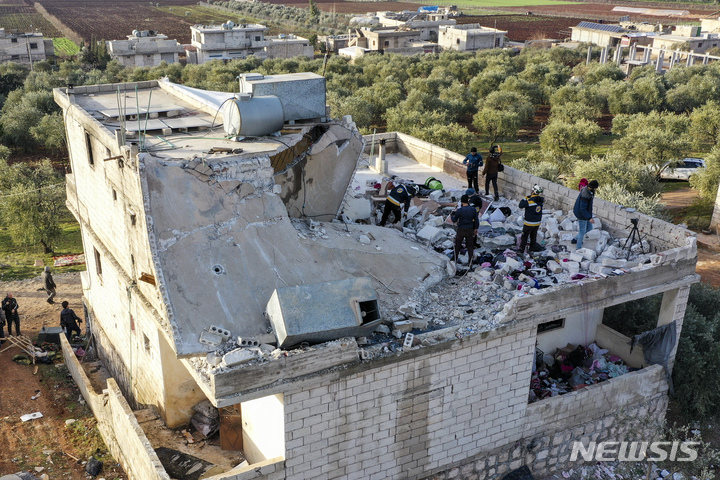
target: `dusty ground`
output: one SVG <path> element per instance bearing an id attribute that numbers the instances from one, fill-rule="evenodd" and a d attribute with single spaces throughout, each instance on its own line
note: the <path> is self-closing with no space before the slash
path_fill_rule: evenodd
<path id="1" fill-rule="evenodd" d="M 0 379 L 0 439 L 0 475 L 28 471 L 36 474 L 47 473 L 51 479 L 81 480 L 87 478 L 83 465 L 77 463 L 72 457 L 87 460 L 89 444 L 83 444 L 82 437 L 92 436 L 94 421 L 63 365 L 41 365 L 37 374 L 33 376 L 33 366 L 20 365 L 12 361 L 13 356 L 21 352 L 16 346 L 0 353 L 2 372 Z M 67 299 L 78 313 L 82 311 L 80 277 L 77 273 L 55 276 L 58 287 L 57 303 L 51 306 L 45 302 L 45 294 L 40 290 L 40 278 L 28 280 L 0 283 L 0 293 L 13 292 L 19 301 L 22 333 L 32 338 L 45 326 L 57 326 L 59 322 L 60 302 Z M 185 445 L 177 439 L 179 433 L 162 429 L 153 415 L 146 411 L 139 417 L 154 446 L 169 445 L 191 454 L 221 463 L 217 446 L 202 441 L 192 445 Z M 704 281 L 720 287 L 720 244 L 716 236 L 700 235 L 698 271 Z M 663 199 L 671 212 L 690 205 L 696 194 L 688 188 L 664 194 Z M 100 476 L 109 480 L 127 478 L 118 465 L 108 462 Z M 41 411 L 43 418 L 24 422 L 20 421 L 20 415 Z M 79 419 L 74 428 L 65 424 L 67 419 Z M 39 389 L 40 395 L 36 400 L 31 399 Z M 87 371 L 94 372 L 96 368 L 91 368 Z M 7 342 L 0 349 L 8 347 Z"/>
<path id="2" fill-rule="evenodd" d="M 0 364 L 2 368 L 0 379 L 0 449 L 0 475 L 28 471 L 38 476 L 44 473 L 52 479 L 82 480 L 87 478 L 83 465 L 78 463 L 75 458 L 85 462 L 98 446 L 102 449 L 98 454 L 105 454 L 104 447 L 93 433 L 95 422 L 90 410 L 86 405 L 63 364 L 49 365 L 39 365 L 38 374 L 33 374 L 34 367 L 16 363 L 11 359 L 22 351 L 14 346 L 8 349 L 9 341 L 0 348 Z M 40 279 L 0 283 L 1 293 L 12 292 L 18 300 L 21 323 L 20 328 L 23 335 L 34 338 L 43 326 L 59 326 L 60 301 L 68 300 L 77 312 L 82 312 L 80 278 L 78 273 L 56 276 L 58 295 L 56 305 L 47 305 L 45 292 L 38 291 Z M 112 463 L 106 463 L 101 475 L 108 479 L 126 479 L 120 467 Z M 23 414 L 41 412 L 44 417 L 24 422 L 20 418 Z M 68 419 L 78 420 L 72 426 L 65 425 Z M 31 399 L 39 393 L 39 398 Z"/>

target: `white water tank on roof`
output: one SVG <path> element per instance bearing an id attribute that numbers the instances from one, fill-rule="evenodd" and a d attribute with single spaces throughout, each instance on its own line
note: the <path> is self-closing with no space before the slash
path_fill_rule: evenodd
<path id="1" fill-rule="evenodd" d="M 248 94 L 237 94 L 235 98 L 226 102 L 223 108 L 223 121 L 226 134 L 230 136 L 264 136 L 281 130 L 284 124 L 284 117 L 282 104 L 277 96 L 252 96 Z"/>

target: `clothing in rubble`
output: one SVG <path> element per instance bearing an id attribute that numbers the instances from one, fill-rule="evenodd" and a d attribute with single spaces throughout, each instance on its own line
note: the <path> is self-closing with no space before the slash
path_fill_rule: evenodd
<path id="1" fill-rule="evenodd" d="M 577 249 L 581 249 L 585 234 L 589 232 L 593 229 L 592 209 L 595 192 L 599 185 L 596 180 L 592 180 L 588 185 L 581 190 L 574 205 L 573 212 L 578 220 L 579 226 L 579 232 L 572 243 L 577 245 Z"/>
<path id="2" fill-rule="evenodd" d="M 56 285 L 53 279 L 49 266 L 45 266 L 44 270 L 42 274 L 42 279 L 45 290 L 48 295 L 47 302 L 53 305 L 56 292 Z"/>
<path id="3" fill-rule="evenodd" d="M 18 311 L 18 305 L 17 300 L 13 297 L 12 293 L 8 293 L 6 297 L 2 301 L 1 305 L 6 317 L 8 329 L 8 334 L 12 336 L 12 328 L 13 322 L 15 325 L 16 335 L 21 335 L 19 325 L 20 321 Z"/>
<path id="4" fill-rule="evenodd" d="M 670 361 L 670 357 L 675 346 L 677 337 L 677 329 L 676 322 L 674 321 L 649 331 L 634 336 L 631 340 L 631 347 L 630 352 L 632 353 L 634 346 L 639 343 L 642 347 L 645 360 L 649 365 L 658 364 L 664 366 L 669 387 L 670 394 L 673 392 L 673 385 L 670 373 L 668 367 Z"/>
<path id="5" fill-rule="evenodd" d="M 540 196 L 542 189 L 536 185 L 531 194 L 520 201 L 519 208 L 524 209 L 524 222 L 521 236 L 520 251 L 523 252 L 528 244 L 528 240 L 531 250 L 538 248 L 537 239 L 537 235 L 542 219 L 542 212 L 544 201 L 544 197 Z"/>
<path id="6" fill-rule="evenodd" d="M 467 195 L 461 196 L 461 207 L 452 212 L 451 219 L 454 223 L 457 223 L 457 230 L 454 247 L 455 261 L 457 262 L 458 257 L 464 241 L 466 247 L 468 251 L 468 265 L 472 268 L 473 255 L 474 251 L 475 239 L 479 225 L 478 213 L 475 207 L 468 204 L 469 200 Z"/>
<path id="7" fill-rule="evenodd" d="M 384 205 L 383 214 L 379 225 L 384 227 L 391 213 L 394 215 L 394 223 L 400 221 L 402 216 L 401 205 L 404 205 L 404 212 L 408 211 L 411 199 L 411 198 L 417 194 L 417 188 L 413 185 L 398 185 L 389 193 Z"/>
<path id="8" fill-rule="evenodd" d="M 478 182 L 478 175 L 479 167 L 483 167 L 483 157 L 477 153 L 477 149 L 472 146 L 471 151 L 462 162 L 468 166 L 466 172 L 468 183 L 468 189 L 472 188 L 479 191 Z"/>
<path id="9" fill-rule="evenodd" d="M 60 325 L 65 331 L 68 342 L 70 342 L 73 332 L 77 332 L 77 336 L 81 335 L 81 330 L 77 323 L 82 323 L 82 320 L 77 316 L 73 310 L 69 308 L 69 303 L 65 300 L 62 304 L 63 309 L 60 315 Z"/>

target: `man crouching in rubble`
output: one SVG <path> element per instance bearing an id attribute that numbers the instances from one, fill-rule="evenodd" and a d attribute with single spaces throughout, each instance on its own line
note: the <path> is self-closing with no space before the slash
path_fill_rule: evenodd
<path id="1" fill-rule="evenodd" d="M 462 195 L 461 200 L 461 206 L 452 212 L 451 219 L 454 223 L 457 223 L 457 230 L 454 247 L 455 261 L 457 265 L 460 250 L 464 239 L 468 254 L 468 265 L 471 272 L 475 269 L 472 267 L 475 239 L 479 226 L 478 212 L 475 207 L 469 205 L 469 199 L 468 195 Z"/>
<path id="2" fill-rule="evenodd" d="M 411 198 L 418 194 L 417 186 L 411 184 L 407 185 L 402 185 L 402 184 L 392 189 L 392 190 L 388 195 L 384 205 L 383 214 L 379 226 L 385 226 L 391 212 L 394 216 L 394 223 L 396 223 L 402 219 L 401 207 L 404 203 L 404 212 L 407 213 L 409 209 Z"/>

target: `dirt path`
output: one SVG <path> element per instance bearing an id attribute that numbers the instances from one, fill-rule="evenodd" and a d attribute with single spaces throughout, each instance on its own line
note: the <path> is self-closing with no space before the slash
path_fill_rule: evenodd
<path id="1" fill-rule="evenodd" d="M 0 469 L 0 475 L 29 471 L 37 476 L 47 474 L 51 479 L 82 480 L 88 478 L 83 467 L 73 457 L 84 461 L 96 446 L 97 433 L 93 433 L 95 420 L 63 364 L 49 365 L 38 365 L 38 374 L 33 374 L 34 366 L 17 364 L 12 360 L 14 356 L 22 353 L 19 348 L 14 346 L 0 353 L 0 365 L 2 365 L 0 405 Z M 60 301 L 67 300 L 78 313 L 82 314 L 80 277 L 78 273 L 55 276 L 58 287 L 57 304 L 49 305 L 46 301 L 46 293 L 37 290 L 42 286 L 39 277 L 35 279 L 0 283 L 0 293 L 12 292 L 18 301 L 21 320 L 20 329 L 24 336 L 34 338 L 43 326 L 59 326 Z M 120 468 L 113 464 L 105 466 L 100 476 L 122 479 L 126 477 Z M 39 411 L 43 417 L 24 422 L 19 417 Z M 68 419 L 78 420 L 71 425 L 65 425 Z M 10 346 L 6 340 L 0 350 Z"/>

